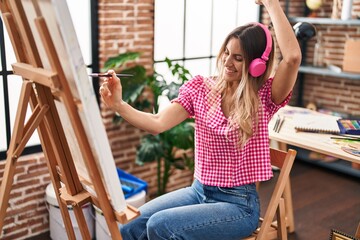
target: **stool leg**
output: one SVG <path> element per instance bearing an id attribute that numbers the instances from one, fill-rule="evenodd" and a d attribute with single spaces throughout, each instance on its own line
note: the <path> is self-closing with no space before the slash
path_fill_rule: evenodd
<path id="1" fill-rule="evenodd" d="M 291 190 L 290 180 L 289 178 L 285 187 L 283 195 L 285 202 L 285 209 L 287 220 L 288 233 L 293 233 L 295 230 L 295 225 L 293 209 L 293 204 Z"/>
<path id="2" fill-rule="evenodd" d="M 357 229 L 357 230 L 355 234 L 356 239 L 357 238 L 360 238 L 360 221 L 358 226 Z"/>
<path id="3" fill-rule="evenodd" d="M 285 203 L 283 198 L 281 198 L 279 204 L 277 211 L 277 231 L 278 239 L 281 240 L 287 240 L 287 236 L 286 221 L 285 221 L 286 216 Z"/>

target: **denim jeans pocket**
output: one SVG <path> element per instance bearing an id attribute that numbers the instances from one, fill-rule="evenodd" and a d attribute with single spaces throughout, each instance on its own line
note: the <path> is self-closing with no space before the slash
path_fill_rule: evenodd
<path id="1" fill-rule="evenodd" d="M 259 211 L 259 201 L 257 192 L 256 187 L 251 184 L 247 185 L 227 188 L 228 187 L 222 187 L 204 186 L 204 194 L 206 197 L 206 202 L 210 203 L 221 202 L 225 202 L 238 205 L 241 208 L 248 212 Z"/>
<path id="2" fill-rule="evenodd" d="M 234 195 L 239 197 L 243 197 L 246 198 L 248 194 L 246 193 L 249 191 L 247 191 L 245 186 L 240 186 L 236 187 L 229 187 L 231 188 L 223 187 L 218 187 L 218 189 L 219 191 L 224 193 L 225 194 Z"/>

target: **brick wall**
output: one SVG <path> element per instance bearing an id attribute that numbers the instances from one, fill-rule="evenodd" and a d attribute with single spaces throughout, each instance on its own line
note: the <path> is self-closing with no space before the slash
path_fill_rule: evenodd
<path id="1" fill-rule="evenodd" d="M 43 154 L 35 154 L 19 158 L 17 162 L 15 174 L 10 194 L 9 206 L 7 210 L 6 217 L 4 223 L 3 231 L 0 235 L 0 239 L 4 240 L 11 239 L 24 239 L 29 237 L 38 235 L 49 230 L 48 213 L 45 198 L 45 189 L 50 181 L 50 177 Z M 0 161 L 0 178 L 2 179 L 4 172 L 4 165 L 5 161 Z"/>

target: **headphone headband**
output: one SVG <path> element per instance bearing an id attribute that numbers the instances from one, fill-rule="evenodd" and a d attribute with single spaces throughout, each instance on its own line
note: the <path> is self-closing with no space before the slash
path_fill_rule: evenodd
<path id="1" fill-rule="evenodd" d="M 258 77 L 265 73 L 266 69 L 266 62 L 268 61 L 270 53 L 271 53 L 272 49 L 272 37 L 270 32 L 268 28 L 264 25 L 256 22 L 252 24 L 259 26 L 264 30 L 266 37 L 266 46 L 261 58 L 257 58 L 255 59 L 250 63 L 249 70 L 250 75 L 254 77 Z"/>
<path id="2" fill-rule="evenodd" d="M 268 28 L 263 24 L 259 23 L 255 23 L 255 25 L 257 25 L 261 27 L 264 31 L 266 36 L 266 46 L 265 50 L 262 55 L 261 58 L 266 61 L 269 59 L 269 56 L 272 50 L 272 39 L 271 34 Z"/>

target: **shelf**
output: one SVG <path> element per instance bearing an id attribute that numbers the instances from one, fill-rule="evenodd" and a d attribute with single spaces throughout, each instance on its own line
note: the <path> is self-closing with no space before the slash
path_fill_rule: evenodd
<path id="1" fill-rule="evenodd" d="M 327 68 L 318 67 L 308 66 L 300 66 L 299 71 L 301 73 L 305 73 L 319 75 L 336 77 L 340 78 L 344 78 L 354 80 L 360 80 L 360 74 L 351 73 L 347 72 L 336 72 Z"/>
<path id="2" fill-rule="evenodd" d="M 337 25 L 345 25 L 360 26 L 360 20 L 358 19 L 343 20 L 339 19 L 323 18 L 316 18 L 298 17 L 289 17 L 289 21 L 292 22 L 306 22 L 314 24 L 318 24 Z"/>

